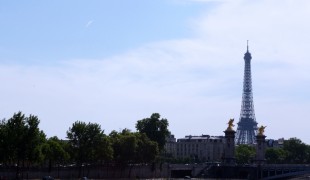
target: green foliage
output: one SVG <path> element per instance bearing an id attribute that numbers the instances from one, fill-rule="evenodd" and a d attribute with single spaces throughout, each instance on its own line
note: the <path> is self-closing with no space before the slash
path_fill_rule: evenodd
<path id="1" fill-rule="evenodd" d="M 255 148 L 251 146 L 242 144 L 243 145 L 238 145 L 236 148 L 236 160 L 238 164 L 247 164 L 251 163 L 251 159 L 252 161 L 254 157 L 256 152 L 255 153 Z"/>
<path id="2" fill-rule="evenodd" d="M 100 161 L 102 162 L 112 160 L 113 156 L 113 150 L 111 141 L 109 137 L 105 135 L 101 137 L 97 145 L 97 148 L 95 148 L 95 158 Z"/>
<path id="3" fill-rule="evenodd" d="M 31 115 L 27 118 L 22 112 L 18 112 L 13 115 L 9 120 L 2 120 L 0 127 L 0 141 L 1 147 L 0 149 L 2 156 L 0 156 L 2 161 L 6 163 L 15 163 L 20 164 L 20 162 L 24 162 L 27 160 L 28 163 L 32 163 L 40 161 L 40 156 L 38 156 L 40 149 L 41 144 L 43 144 L 45 140 L 45 135 L 42 130 L 41 132 L 38 126 L 40 122 L 36 116 Z"/>
<path id="4" fill-rule="evenodd" d="M 42 151 L 45 156 L 45 160 L 57 163 L 63 163 L 67 160 L 69 159 L 69 155 L 65 148 L 64 143 L 63 143 L 56 137 L 51 137 L 44 143 L 42 147 Z"/>
<path id="5" fill-rule="evenodd" d="M 267 161 L 267 163 L 274 164 L 280 163 L 284 163 L 285 158 L 286 160 L 287 152 L 281 148 L 268 148 L 265 153 L 265 157 Z"/>
<path id="6" fill-rule="evenodd" d="M 158 154 L 158 147 L 157 143 L 150 140 L 145 134 L 135 133 L 130 132 L 130 131 L 131 130 L 125 129 L 123 131 L 119 133 L 115 131 L 110 132 L 110 137 L 112 141 L 112 144 L 114 152 L 114 159 L 115 161 L 123 164 L 134 163 L 146 163 L 153 162 Z"/>
<path id="7" fill-rule="evenodd" d="M 309 159 L 308 149 L 307 145 L 303 143 L 300 139 L 295 138 L 291 138 L 288 140 L 284 141 L 284 145 L 283 148 L 286 152 L 287 153 L 286 160 L 287 163 L 307 163 L 307 159 Z"/>
<path id="8" fill-rule="evenodd" d="M 26 151 L 28 160 L 32 161 L 33 162 L 40 162 L 40 157 L 39 159 L 38 154 L 40 154 L 40 147 L 46 140 L 46 136 L 43 131 L 40 131 L 38 126 L 40 122 L 37 116 L 30 115 L 26 120 L 27 121 L 26 126 L 25 140 L 24 142 L 26 145 Z"/>
<path id="9" fill-rule="evenodd" d="M 59 140 L 57 137 L 46 138 L 45 134 L 38 127 L 40 122 L 37 116 L 30 115 L 28 118 L 23 113 L 19 112 L 13 115 L 9 120 L 0 120 L 0 162 L 7 164 L 18 164 L 26 162 L 29 166 L 41 163 L 49 166 L 49 171 L 54 166 L 58 164 L 64 164 L 69 161 L 76 162 L 79 166 L 83 163 L 102 163 L 106 161 L 114 160 L 118 162 L 126 164 L 131 163 L 147 163 L 154 162 L 159 153 L 159 142 L 163 148 L 165 142 L 165 138 L 169 133 L 168 128 L 168 121 L 165 119 L 159 119 L 160 115 L 156 113 L 149 118 L 139 121 L 137 124 L 141 132 L 134 133 L 127 129 L 125 129 L 120 133 L 112 131 L 109 137 L 105 135 L 99 124 L 93 123 L 88 123 L 77 121 L 72 125 L 67 132 L 68 141 Z M 154 139 L 152 141 L 150 137 Z"/>
<path id="10" fill-rule="evenodd" d="M 99 124 L 94 123 L 90 123 L 86 124 L 85 122 L 77 121 L 68 129 L 67 133 L 67 137 L 69 140 L 69 145 L 71 152 L 71 157 L 79 164 L 87 162 L 96 162 L 100 161 L 109 160 L 112 156 L 112 149 L 110 143 L 108 139 L 101 128 Z"/>
<path id="11" fill-rule="evenodd" d="M 289 139 L 284 141 L 284 143 L 283 148 L 270 148 L 266 150 L 266 158 L 268 163 L 275 163 L 296 164 L 301 164 L 310 163 L 310 146 L 303 143 L 300 139 L 296 138 L 291 138 Z"/>
<path id="12" fill-rule="evenodd" d="M 136 154 L 136 161 L 143 163 L 146 163 L 153 162 L 158 154 L 159 154 L 158 144 L 156 142 L 152 141 L 144 134 L 136 133 L 137 140 L 137 145 L 138 145 Z"/>
<path id="13" fill-rule="evenodd" d="M 162 152 L 164 150 L 165 142 L 166 144 L 166 139 L 169 135 L 170 133 L 168 129 L 169 124 L 167 119 L 160 119 L 160 114 L 156 113 L 153 113 L 150 118 L 147 118 L 137 121 L 136 126 L 137 131 L 141 133 L 145 133 L 149 139 L 158 143 L 159 150 Z"/>
<path id="14" fill-rule="evenodd" d="M 6 123 L 5 119 L 4 119 L 0 121 L 0 162 L 4 162 L 8 156 L 7 153 L 8 153 L 7 150 L 7 144 L 8 142 L 6 140 L 7 135 L 5 134 L 7 134 Z"/>

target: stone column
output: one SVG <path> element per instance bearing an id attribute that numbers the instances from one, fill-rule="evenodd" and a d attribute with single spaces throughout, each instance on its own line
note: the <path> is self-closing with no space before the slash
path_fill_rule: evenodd
<path id="1" fill-rule="evenodd" d="M 226 130 L 224 131 L 225 135 L 225 139 L 226 141 L 224 147 L 224 163 L 227 164 L 235 164 L 235 135 L 236 131 L 232 130 Z"/>
<path id="2" fill-rule="evenodd" d="M 226 140 L 224 147 L 224 159 L 223 159 L 225 164 L 235 164 L 235 135 L 236 131 L 234 131 L 232 127 L 234 126 L 233 123 L 234 120 L 232 119 L 230 119 L 228 128 L 224 131 L 225 135 L 225 142 Z"/>
<path id="3" fill-rule="evenodd" d="M 266 127 L 262 126 L 259 128 L 259 132 L 257 136 L 256 137 L 256 152 L 255 163 L 259 165 L 260 165 L 264 164 L 266 160 L 265 158 L 266 144 L 266 139 L 265 141 L 266 136 L 264 134 L 264 130 L 265 128 Z"/>

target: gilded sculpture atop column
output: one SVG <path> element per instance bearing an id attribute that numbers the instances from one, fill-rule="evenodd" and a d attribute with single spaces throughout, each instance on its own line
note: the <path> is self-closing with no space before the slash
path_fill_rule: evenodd
<path id="1" fill-rule="evenodd" d="M 268 126 L 265 126 L 261 125 L 258 129 L 258 135 L 264 135 L 265 128 Z"/>
<path id="2" fill-rule="evenodd" d="M 230 119 L 228 123 L 227 122 L 228 126 L 227 130 L 233 130 L 234 124 L 233 125 L 234 119 Z"/>

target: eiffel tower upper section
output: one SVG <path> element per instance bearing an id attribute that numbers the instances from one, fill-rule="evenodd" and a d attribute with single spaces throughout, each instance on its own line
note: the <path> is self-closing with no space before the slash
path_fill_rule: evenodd
<path id="1" fill-rule="evenodd" d="M 257 124 L 255 116 L 253 98 L 252 88 L 251 67 L 251 61 L 252 57 L 250 52 L 249 51 L 248 44 L 247 46 L 247 51 L 244 56 L 245 65 L 244 70 L 243 92 L 242 96 L 242 100 L 240 116 L 239 122 L 237 123 L 238 125 L 235 141 L 236 141 L 236 144 L 255 144 L 256 140 L 257 126 Z"/>

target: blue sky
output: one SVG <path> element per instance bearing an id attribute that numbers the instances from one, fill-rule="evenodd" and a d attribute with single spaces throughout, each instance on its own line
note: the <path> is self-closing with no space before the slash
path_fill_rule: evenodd
<path id="1" fill-rule="evenodd" d="M 81 1 L 72 1 L 49 1 L 45 2 L 31 1 L 26 1 L 17 3 L 12 1 L 2 2 L 1 9 L 2 35 L 2 58 L 9 61 L 28 62 L 39 61 L 50 62 L 73 58 L 101 58 L 141 46 L 143 43 L 189 36 L 191 33 L 187 25 L 189 19 L 203 11 L 207 10 L 208 6 L 197 3 L 183 3 L 175 1 L 159 0 L 161 1 L 147 1 L 143 0 L 127 1 L 122 0 L 108 1 L 93 1 L 89 2 Z"/>
<path id="2" fill-rule="evenodd" d="M 308 52 L 310 39 L 310 1 L 304 0 L 249 0 L 135 0 L 129 1 L 114 0 L 110 1 L 24 1 L 20 2 L 2 1 L 0 8 L 1 33 L 0 48 L 0 98 L 0 117 L 8 118 L 18 111 L 36 115 L 41 119 L 40 127 L 49 136 L 56 135 L 65 139 L 68 128 L 77 120 L 99 123 L 106 132 L 128 128 L 135 131 L 135 121 L 148 117 L 156 111 L 169 120 L 171 132 L 178 138 L 191 134 L 196 135 L 206 134 L 215 135 L 222 135 L 230 118 L 234 118 L 238 122 L 241 104 L 244 61 L 243 57 L 246 50 L 246 41 L 249 40 L 249 47 L 252 54 L 252 73 L 255 113 L 259 125 L 265 125 L 267 138 L 283 138 L 297 137 L 309 144 L 310 140 L 308 133 L 309 118 L 307 114 L 310 106 L 310 56 Z"/>

